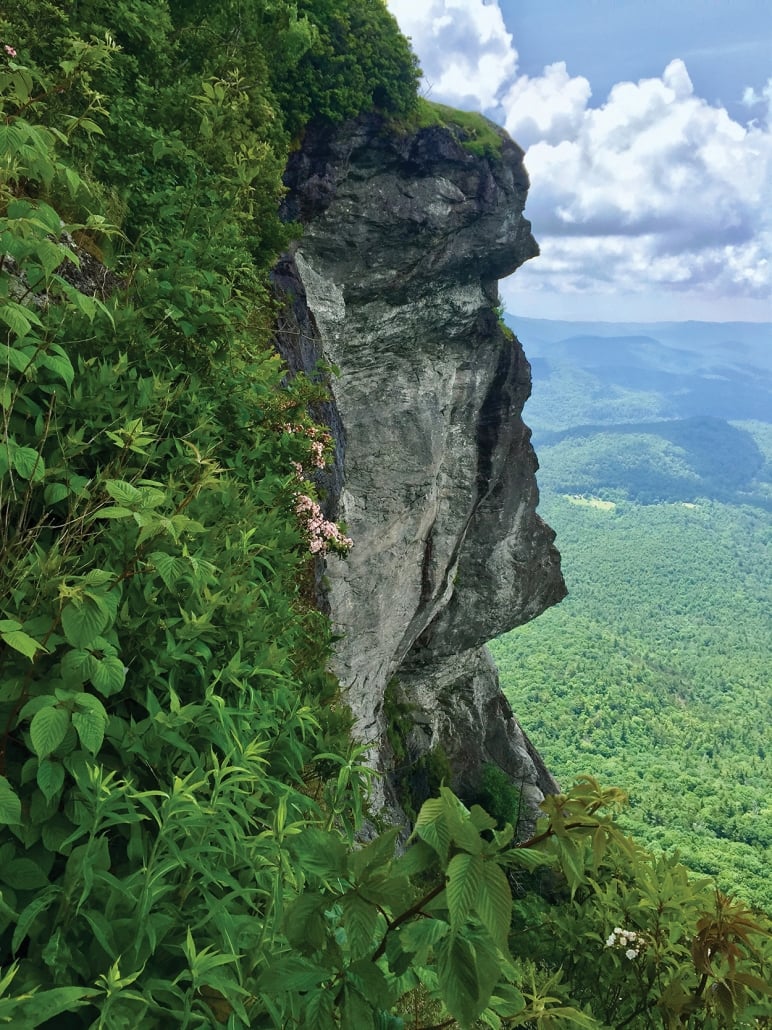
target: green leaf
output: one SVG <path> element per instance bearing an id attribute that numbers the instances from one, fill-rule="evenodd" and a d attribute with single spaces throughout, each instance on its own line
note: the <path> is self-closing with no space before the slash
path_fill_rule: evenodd
<path id="1" fill-rule="evenodd" d="M 373 1007 L 352 984 L 345 984 L 343 991 L 341 1026 L 342 1030 L 375 1030 Z"/>
<path id="2" fill-rule="evenodd" d="M 300 956 L 292 955 L 286 955 L 279 958 L 266 969 L 260 978 L 260 986 L 263 991 L 275 992 L 277 988 L 285 992 L 304 991 L 310 990 L 318 985 L 331 976 L 331 971 Z"/>
<path id="3" fill-rule="evenodd" d="M 95 689 L 99 691 L 103 696 L 109 696 L 116 693 L 122 689 L 125 681 L 126 669 L 121 659 L 114 656 L 107 656 L 94 662 L 91 674 L 91 681 Z"/>
<path id="4" fill-rule="evenodd" d="M 442 798 L 432 798 L 424 802 L 417 818 L 413 833 L 434 849 L 443 863 L 447 858 L 451 837 L 446 818 L 446 804 Z"/>
<path id="5" fill-rule="evenodd" d="M 70 645 L 78 649 L 88 648 L 107 626 L 110 620 L 109 613 L 100 606 L 89 600 L 85 600 L 79 605 L 70 602 L 62 609 L 61 620 L 65 638 Z"/>
<path id="6" fill-rule="evenodd" d="M 11 459 L 13 467 L 23 479 L 38 483 L 45 477 L 45 463 L 43 458 L 34 448 L 17 446 L 11 450 Z"/>
<path id="7" fill-rule="evenodd" d="M 478 855 L 459 853 L 453 857 L 448 865 L 446 893 L 452 928 L 458 929 L 465 923 L 471 910 L 475 905 L 483 880 L 483 859 Z"/>
<path id="8" fill-rule="evenodd" d="M 11 947 L 12 953 L 16 953 L 38 915 L 44 912 L 61 893 L 61 887 L 54 885 L 50 885 L 24 909 L 21 913 L 13 935 Z"/>
<path id="9" fill-rule="evenodd" d="M 154 552 L 148 556 L 167 588 L 171 591 L 182 576 L 190 573 L 191 565 L 189 560 L 183 557 L 171 555 L 161 552 Z"/>
<path id="10" fill-rule="evenodd" d="M 53 761 L 47 758 L 42 758 L 39 763 L 37 775 L 37 783 L 46 800 L 49 801 L 60 792 L 64 782 L 64 768 L 59 762 Z"/>
<path id="11" fill-rule="evenodd" d="M 6 632 L 0 632 L 0 638 L 9 646 L 31 660 L 33 660 L 38 650 L 46 651 L 45 647 L 26 633 L 20 630 L 11 630 Z"/>
<path id="12" fill-rule="evenodd" d="M 55 1017 L 63 1013 L 71 1013 L 89 1003 L 89 999 L 95 998 L 100 992 L 96 989 L 83 987 L 59 987 L 48 990 L 40 991 L 29 997 L 25 997 L 14 1012 L 14 1019 L 20 1020 L 16 1025 L 22 1030 L 40 1026 Z"/>
<path id="13" fill-rule="evenodd" d="M 115 519 L 120 519 L 134 516 L 134 511 L 121 506 L 107 506 L 97 510 L 94 514 L 94 518 Z"/>
<path id="14" fill-rule="evenodd" d="M 303 1013 L 302 1026 L 307 1030 L 333 1030 L 337 1025 L 334 1013 L 334 1000 L 330 991 L 326 990 L 314 991 L 308 998 Z"/>
<path id="15" fill-rule="evenodd" d="M 91 652 L 83 649 L 73 649 L 65 654 L 61 660 L 60 669 L 63 680 L 68 685 L 80 686 L 91 679 L 97 660 Z"/>
<path id="16" fill-rule="evenodd" d="M 16 302 L 7 301 L 0 305 L 0 317 L 17 337 L 24 337 L 30 332 L 33 320 L 39 325 L 40 323 L 39 318 L 32 318 L 33 313 Z"/>
<path id="17" fill-rule="evenodd" d="M 361 879 L 374 870 L 385 872 L 390 862 L 394 857 L 394 850 L 399 831 L 396 826 L 380 835 L 371 842 L 350 856 L 350 866 L 352 874 L 356 879 Z"/>
<path id="18" fill-rule="evenodd" d="M 291 848 L 297 856 L 306 875 L 313 874 L 324 879 L 345 877 L 347 870 L 346 865 L 346 847 L 338 836 L 315 827 L 310 827 L 291 840 Z"/>
<path id="19" fill-rule="evenodd" d="M 346 931 L 348 943 L 352 957 L 357 958 L 367 953 L 370 949 L 379 913 L 375 906 L 369 903 L 355 893 L 349 893 L 339 900 L 342 911 L 342 923 Z"/>
<path id="20" fill-rule="evenodd" d="M 305 893 L 296 898 L 286 909 L 284 919 L 284 931 L 289 942 L 296 951 L 308 952 L 323 949 L 327 936 L 327 923 L 324 916 L 325 910 L 329 908 L 329 896 L 315 893 Z"/>
<path id="21" fill-rule="evenodd" d="M 66 499 L 70 495 L 70 490 L 66 484 L 60 483 L 50 483 L 45 487 L 44 496 L 45 504 L 52 505 Z"/>
<path id="22" fill-rule="evenodd" d="M 0 775 L 0 824 L 5 825 L 18 825 L 21 820 L 21 803 L 6 777 Z"/>
<path id="23" fill-rule="evenodd" d="M 454 933 L 440 942 L 437 948 L 437 967 L 442 998 L 451 1015 L 464 1026 L 471 1026 L 484 1007 L 488 999 L 480 999 L 480 986 L 475 953 L 469 942 Z"/>
<path id="24" fill-rule="evenodd" d="M 36 353 L 36 349 L 30 346 L 10 347 L 4 343 L 0 343 L 0 365 L 4 368 L 10 367 L 16 371 L 25 372 L 34 358 Z"/>
<path id="25" fill-rule="evenodd" d="M 504 1018 L 517 1015 L 525 1009 L 526 1005 L 525 998 L 517 988 L 511 984 L 504 982 L 497 985 L 489 1001 L 489 1006 L 498 1015 Z"/>
<path id="26" fill-rule="evenodd" d="M 399 941 L 402 951 L 415 955 L 415 964 L 420 966 L 427 963 L 430 950 L 451 931 L 449 925 L 445 920 L 425 918 L 403 926 L 398 932 Z"/>
<path id="27" fill-rule="evenodd" d="M 131 484 L 120 480 L 107 480 L 104 484 L 106 490 L 110 497 L 123 507 L 136 506 L 140 505 L 142 501 L 142 491 Z"/>
<path id="28" fill-rule="evenodd" d="M 108 721 L 108 716 L 100 702 L 89 695 L 84 695 L 79 701 L 79 707 L 86 710 L 73 712 L 72 721 L 82 745 L 87 750 L 95 755 L 101 747 Z"/>
<path id="29" fill-rule="evenodd" d="M 0 880 L 16 890 L 32 890 L 47 887 L 49 883 L 47 876 L 36 862 L 29 858 L 17 858 L 0 865 Z"/>
<path id="30" fill-rule="evenodd" d="M 53 752 L 62 743 L 70 723 L 70 715 L 66 708 L 47 706 L 38 711 L 32 719 L 30 726 L 31 739 L 33 748 L 38 757 L 42 758 Z"/>
<path id="31" fill-rule="evenodd" d="M 481 888 L 476 904 L 477 914 L 495 942 L 505 951 L 510 928 L 512 909 L 512 897 L 507 877 L 499 865 L 493 861 L 483 862 Z"/>
<path id="32" fill-rule="evenodd" d="M 41 364 L 61 378 L 69 389 L 72 387 L 75 373 L 71 362 L 68 356 L 64 354 L 56 354 L 48 353 L 41 357 Z"/>

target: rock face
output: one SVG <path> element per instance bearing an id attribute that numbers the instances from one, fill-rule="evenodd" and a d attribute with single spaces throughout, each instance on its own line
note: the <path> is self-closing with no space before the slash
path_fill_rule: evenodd
<path id="1" fill-rule="evenodd" d="M 501 156 L 475 157 L 450 129 L 431 127 L 405 136 L 387 134 L 373 117 L 308 137 L 288 167 L 286 216 L 303 224 L 303 236 L 275 271 L 276 290 L 285 303 L 278 344 L 292 367 L 310 369 L 318 359 L 338 367 L 331 381 L 332 403 L 326 415 L 337 441 L 337 466 L 325 483 L 328 515 L 344 521 L 355 546 L 345 562 L 330 556 L 324 571 L 325 600 L 340 638 L 335 662 L 362 741 L 372 743 L 372 762 L 385 773 L 377 803 L 394 807 L 397 794 L 415 808 L 443 774 L 462 797 L 475 799 L 485 763 L 500 765 L 523 794 L 525 825 L 542 795 L 557 788 L 519 726 L 499 688 L 496 670 L 484 646 L 487 640 L 534 617 L 566 594 L 553 533 L 537 515 L 536 459 L 520 412 L 530 392 L 530 369 L 519 342 L 498 323 L 496 281 L 539 252 L 522 213 L 528 186 L 520 149 L 502 133 Z"/>

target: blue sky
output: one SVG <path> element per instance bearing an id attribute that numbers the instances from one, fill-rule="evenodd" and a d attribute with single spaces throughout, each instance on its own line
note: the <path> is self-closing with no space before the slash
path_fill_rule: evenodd
<path id="1" fill-rule="evenodd" d="M 534 317 L 600 320 L 772 320 L 772 0 L 386 0 L 405 33 L 411 37 L 424 71 L 424 90 L 430 99 L 484 112 L 506 128 L 524 149 L 532 186 L 526 210 L 543 253 L 500 286 L 511 313 Z"/>

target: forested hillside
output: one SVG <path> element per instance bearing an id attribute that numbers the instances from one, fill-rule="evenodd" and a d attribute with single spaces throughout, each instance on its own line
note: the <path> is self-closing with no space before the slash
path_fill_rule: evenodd
<path id="1" fill-rule="evenodd" d="M 613 822 L 620 792 L 588 778 L 548 801 L 534 836 L 516 839 L 517 792 L 492 769 L 482 806 L 465 805 L 444 787 L 421 808 L 407 848 L 402 827 L 364 826 L 370 777 L 328 665 L 332 634 L 314 595 L 320 557 L 345 561 L 347 533 L 322 517 L 313 477 L 332 457 L 331 433 L 311 419 L 332 371 L 290 381 L 270 341 L 276 312 L 268 274 L 279 253 L 301 230 L 279 219 L 283 168 L 310 121 L 332 123 L 367 110 L 379 112 L 386 132 L 420 125 L 414 58 L 381 0 L 250 0 L 213 4 L 171 0 L 9 0 L 0 14 L 0 407 L 0 1021 L 15 1028 L 299 1027 L 308 1030 L 458 1026 L 760 1026 L 768 1015 L 769 954 L 766 918 L 635 845 Z"/>
<path id="2" fill-rule="evenodd" d="M 559 780 L 591 770 L 628 791 L 632 801 L 623 821 L 643 841 L 669 849 L 678 848 L 688 866 L 717 877 L 720 885 L 768 909 L 772 906 L 769 882 L 772 768 L 769 728 L 772 718 L 769 672 L 772 636 L 770 423 L 719 418 L 749 407 L 763 395 L 767 420 L 771 411 L 769 327 L 750 327 L 747 345 L 715 345 L 708 326 L 702 351 L 695 326 L 685 347 L 662 344 L 653 325 L 648 334 L 613 338 L 586 335 L 535 343 L 537 374 L 529 419 L 535 431 L 540 462 L 541 512 L 557 530 L 570 595 L 557 609 L 492 645 L 509 697 Z M 642 367 L 659 369 L 657 384 L 640 374 Z"/>

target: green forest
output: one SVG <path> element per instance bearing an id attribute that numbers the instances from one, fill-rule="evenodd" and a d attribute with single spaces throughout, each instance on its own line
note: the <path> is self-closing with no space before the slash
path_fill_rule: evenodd
<path id="1" fill-rule="evenodd" d="M 512 321 L 522 334 L 534 333 L 534 397 L 526 409 L 540 462 L 541 513 L 556 530 L 570 596 L 560 606 L 492 644 L 504 687 L 516 711 L 559 781 L 589 771 L 626 789 L 631 802 L 620 822 L 641 841 L 679 854 L 688 867 L 715 876 L 723 888 L 769 911 L 772 905 L 769 869 L 772 862 L 772 754 L 768 727 L 772 724 L 769 663 L 772 646 L 770 552 L 772 545 L 772 426 L 762 421 L 729 421 L 712 413 L 679 418 L 685 397 L 692 411 L 724 413 L 716 398 L 715 354 L 708 337 L 701 354 L 678 351 L 650 337 L 624 335 L 622 326 L 610 340 L 585 335 L 541 341 L 539 324 L 521 326 Z M 759 350 L 754 368 L 724 372 L 727 414 L 767 392 L 766 411 L 771 410 L 769 354 Z"/>
<path id="2" fill-rule="evenodd" d="M 585 775 L 548 800 L 532 837 L 516 838 L 517 790 L 491 770 L 482 804 L 465 804 L 444 786 L 421 806 L 409 839 L 368 811 L 369 771 L 328 664 L 332 632 L 314 597 L 318 555 L 345 561 L 346 530 L 321 518 L 313 472 L 333 457 L 330 431 L 313 420 L 331 371 L 290 379 L 271 343 L 278 305 L 271 295 L 269 269 L 301 228 L 280 220 L 283 168 L 310 124 L 328 125 L 371 111 L 394 133 L 441 122 L 469 140 L 476 123 L 418 101 L 416 60 L 381 0 L 8 0 L 0 13 L 0 407 L 0 1022 L 15 1028 L 130 1030 L 203 1027 L 395 1030 L 440 1027 L 757 1027 L 769 1023 L 770 925 L 750 890 L 731 896 L 669 857 L 642 849 L 616 821 L 624 794 Z M 481 160 L 496 160 L 477 135 Z"/>

